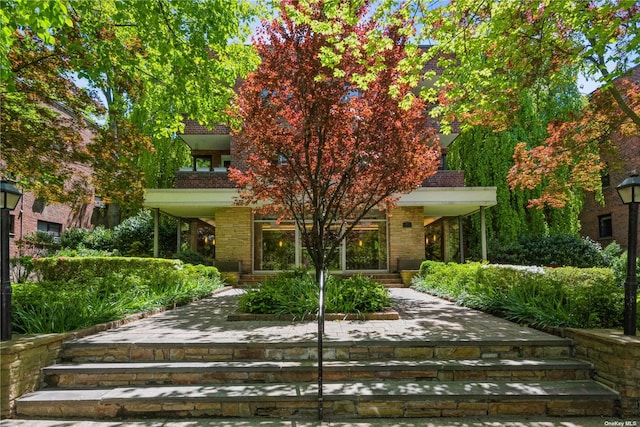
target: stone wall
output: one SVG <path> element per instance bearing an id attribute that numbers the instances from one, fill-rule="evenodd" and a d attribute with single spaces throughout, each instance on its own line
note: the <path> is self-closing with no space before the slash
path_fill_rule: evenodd
<path id="1" fill-rule="evenodd" d="M 223 262 L 234 262 L 241 261 L 242 265 L 242 272 L 248 273 L 251 271 L 252 263 L 251 237 L 252 235 L 252 213 L 250 208 L 242 207 L 218 208 L 215 213 L 216 225 L 216 260 Z"/>
<path id="2" fill-rule="evenodd" d="M 0 393 L 2 397 L 0 405 L 0 418 L 9 418 L 12 414 L 16 399 L 22 395 L 39 389 L 41 381 L 41 369 L 59 361 L 63 342 L 68 334 L 52 334 L 21 339 L 15 341 L 3 342 L 0 348 Z"/>
<path id="3" fill-rule="evenodd" d="M 553 333 L 574 340 L 574 357 L 585 360 L 593 364 L 595 368 L 595 380 L 621 393 L 621 416 L 628 417 L 635 417 L 640 416 L 640 337 L 624 336 L 620 330 L 594 330 L 572 329 L 559 329 Z"/>
<path id="4" fill-rule="evenodd" d="M 422 206 L 418 207 L 399 207 L 391 211 L 388 218 L 389 236 L 389 267 L 390 271 L 394 271 L 398 270 L 398 260 L 424 260 L 424 212 Z"/>

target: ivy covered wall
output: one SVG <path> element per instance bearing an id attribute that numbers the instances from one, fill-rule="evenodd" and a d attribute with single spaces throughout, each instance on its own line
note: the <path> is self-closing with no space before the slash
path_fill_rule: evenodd
<path id="1" fill-rule="evenodd" d="M 548 136 L 547 129 L 549 122 L 567 117 L 580 109 L 584 100 L 576 87 L 566 87 L 556 91 L 542 90 L 521 94 L 521 110 L 514 114 L 510 129 L 497 130 L 482 126 L 474 126 L 465 128 L 449 148 L 447 159 L 450 169 L 458 169 L 465 170 L 465 186 L 497 186 L 497 205 L 486 211 L 487 235 L 490 243 L 505 244 L 516 241 L 519 237 L 563 233 L 573 235 L 578 235 L 580 225 L 578 218 L 582 205 L 583 195 L 573 191 L 570 203 L 563 209 L 544 208 L 546 209 L 527 208 L 528 200 L 537 197 L 543 190 L 511 190 L 507 182 L 507 173 L 514 163 L 513 157 L 514 147 L 520 142 L 525 142 L 531 147 L 541 145 Z M 474 214 L 467 223 L 468 245 L 472 254 L 479 250 L 480 232 L 480 217 Z"/>

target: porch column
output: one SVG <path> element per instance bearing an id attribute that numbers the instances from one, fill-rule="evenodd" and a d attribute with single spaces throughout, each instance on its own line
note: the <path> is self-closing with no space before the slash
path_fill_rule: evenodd
<path id="1" fill-rule="evenodd" d="M 462 263 L 462 265 L 465 261 L 464 250 L 464 241 L 463 222 L 463 218 L 462 216 L 458 216 L 459 237 L 459 241 L 460 263 Z"/>
<path id="2" fill-rule="evenodd" d="M 153 208 L 154 228 L 153 253 L 153 257 L 158 258 L 159 256 L 159 208 L 155 208 L 154 210 Z"/>
<path id="3" fill-rule="evenodd" d="M 177 247 L 176 248 L 176 253 L 180 253 L 181 251 L 181 242 L 182 228 L 183 222 L 181 216 L 179 219 L 178 217 L 178 222 L 176 236 Z"/>
<path id="4" fill-rule="evenodd" d="M 487 252 L 486 229 L 485 207 L 481 205 L 480 209 L 481 232 L 481 248 L 482 260 L 485 261 L 487 260 Z"/>

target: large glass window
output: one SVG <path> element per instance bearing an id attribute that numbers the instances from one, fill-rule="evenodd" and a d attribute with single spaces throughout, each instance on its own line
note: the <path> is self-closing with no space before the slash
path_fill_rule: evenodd
<path id="1" fill-rule="evenodd" d="M 275 220 L 269 221 L 262 221 L 255 221 L 254 230 L 254 270 L 265 271 L 285 270 L 295 268 L 295 250 L 296 246 L 295 241 L 295 224 L 286 222 L 278 224 Z"/>
<path id="2" fill-rule="evenodd" d="M 361 221 L 347 238 L 345 246 L 346 270 L 378 270 L 387 269 L 386 221 Z"/>
<path id="3" fill-rule="evenodd" d="M 273 271 L 290 269 L 299 266 L 310 268 L 311 264 L 306 248 L 302 244 L 300 236 L 293 221 L 284 221 L 277 223 L 275 219 L 260 216 L 256 216 L 254 223 L 254 271 Z M 358 270 L 384 270 L 388 269 L 387 256 L 387 226 L 384 214 L 374 212 L 369 219 L 361 221 L 348 238 L 342 243 L 338 254 L 332 261 L 329 267 L 331 271 Z"/>

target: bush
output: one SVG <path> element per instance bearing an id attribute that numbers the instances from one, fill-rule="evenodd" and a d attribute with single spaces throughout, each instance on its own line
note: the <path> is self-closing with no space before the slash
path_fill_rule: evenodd
<path id="1" fill-rule="evenodd" d="M 34 267 L 44 279 L 38 283 L 14 284 L 13 293 L 14 329 L 19 333 L 41 333 L 64 332 L 122 318 L 130 314 L 185 303 L 210 295 L 214 290 L 223 286 L 218 270 L 212 267 L 184 265 L 179 261 L 159 259 L 106 257 L 91 257 L 87 258 L 50 258 L 34 260 Z"/>
<path id="2" fill-rule="evenodd" d="M 283 315 L 291 315 L 296 319 L 304 319 L 307 315 L 318 312 L 319 287 L 313 276 L 303 271 L 298 270 L 284 273 L 268 279 L 257 289 L 249 290 L 239 298 L 240 311 L 248 313 Z M 330 275 L 325 286 L 325 313 L 365 313 L 379 311 L 391 306 L 391 301 L 387 288 L 369 278 L 361 276 L 355 276 L 345 279 Z"/>
<path id="3" fill-rule="evenodd" d="M 612 269 L 603 268 L 588 268 L 584 269 L 571 267 L 545 269 L 540 267 L 530 267 L 487 265 L 477 263 L 463 264 L 448 264 L 433 262 L 425 262 L 421 267 L 421 275 L 414 280 L 413 286 L 418 290 L 455 300 L 458 304 L 479 309 L 519 322 L 541 327 L 548 326 L 556 326 L 590 328 L 616 328 L 621 326 L 624 300 L 624 292 Z"/>
<path id="4" fill-rule="evenodd" d="M 69 228 L 62 233 L 60 240 L 62 248 L 80 252 L 85 249 L 142 257 L 151 256 L 153 252 L 153 243 L 154 225 L 152 213 L 147 210 L 142 210 L 136 215 L 126 219 L 112 229 L 107 229 L 102 226 L 98 226 L 92 231 L 80 228 Z M 176 251 L 176 231 L 177 223 L 175 219 L 161 217 L 159 225 L 159 250 L 162 256 L 168 256 Z"/>
<path id="5" fill-rule="evenodd" d="M 490 243 L 490 259 L 493 263 L 517 265 L 564 266 L 571 266 L 583 268 L 594 267 L 604 267 L 610 265 L 611 257 L 608 252 L 604 252 L 599 244 L 587 238 L 582 238 L 561 234 L 557 234 L 549 236 L 522 236 L 517 243 L 501 244 L 495 241 Z"/>
<path id="6" fill-rule="evenodd" d="M 205 256 L 198 252 L 193 250 L 184 250 L 174 255 L 174 258 L 180 260 L 185 263 L 196 265 L 209 265 L 210 263 Z"/>

